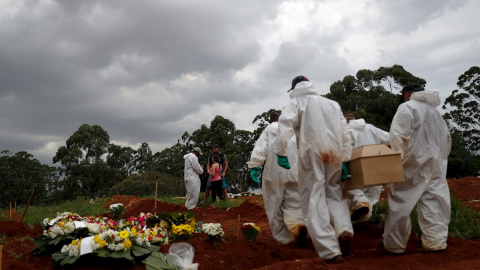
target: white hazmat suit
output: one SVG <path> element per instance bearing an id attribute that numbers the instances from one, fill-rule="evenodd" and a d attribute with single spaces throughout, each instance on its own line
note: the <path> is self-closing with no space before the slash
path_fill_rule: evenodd
<path id="1" fill-rule="evenodd" d="M 294 136 L 288 141 L 286 153 L 290 161 L 291 169 L 284 169 L 277 164 L 277 158 L 273 148 L 278 136 L 278 122 L 273 122 L 266 127 L 256 142 L 249 162 L 247 162 L 249 169 L 259 167 L 265 163 L 262 178 L 262 191 L 266 212 L 274 239 L 281 244 L 286 244 L 293 241 L 298 234 L 300 226 L 304 226 L 303 215 L 302 209 L 300 205 L 300 198 L 298 192 L 298 183 L 297 179 L 298 175 L 297 162 L 298 157 L 296 144 Z"/>
<path id="2" fill-rule="evenodd" d="M 347 161 L 351 156 L 351 146 L 346 125 L 346 121 L 337 102 L 322 97 L 317 94 L 312 83 L 308 81 L 303 81 L 298 83 L 289 95 L 291 99 L 284 109 L 279 119 L 279 137 L 275 146 L 275 153 L 281 156 L 287 156 L 285 151 L 289 139 L 295 134 L 297 138 L 297 143 L 299 152 L 298 169 L 298 178 L 300 199 L 307 229 L 317 252 L 322 259 L 329 260 L 342 254 L 339 244 L 338 238 L 344 231 L 353 235 L 353 231 L 348 206 L 345 200 L 342 200 L 341 175 L 341 167 L 342 161 Z"/>
<path id="3" fill-rule="evenodd" d="M 378 128 L 370 124 L 367 124 L 364 119 L 355 119 L 348 122 L 347 126 L 353 148 L 362 147 L 360 146 L 375 144 L 382 144 L 389 145 L 390 141 L 389 133 Z M 365 188 L 350 190 L 345 193 L 345 197 L 351 211 L 353 212 L 363 207 L 368 207 L 368 213 L 359 219 L 360 222 L 368 221 L 372 214 L 373 205 L 377 203 L 380 197 L 383 185 L 374 186 Z"/>
<path id="4" fill-rule="evenodd" d="M 198 202 L 199 195 L 200 191 L 201 183 L 199 175 L 203 173 L 203 169 L 198 161 L 198 157 L 193 153 L 188 154 L 184 155 L 185 164 L 184 169 L 184 180 L 187 193 L 186 198 L 187 198 L 185 206 L 188 210 L 195 208 Z"/>
<path id="5" fill-rule="evenodd" d="M 400 105 L 391 124 L 390 135 L 391 149 L 402 152 L 402 160 L 406 182 L 390 184 L 389 193 L 389 210 L 383 235 L 385 248 L 389 251 L 395 253 L 404 253 L 411 231 L 411 225 L 410 214 L 415 205 L 417 205 L 418 222 L 422 231 L 422 246 L 427 250 L 442 250 L 446 248 L 451 209 L 449 189 L 446 179 L 447 160 L 451 147 L 451 138 L 446 123 L 436 108 L 440 103 L 439 93 L 435 91 L 421 91 L 412 93 L 410 100 Z"/>

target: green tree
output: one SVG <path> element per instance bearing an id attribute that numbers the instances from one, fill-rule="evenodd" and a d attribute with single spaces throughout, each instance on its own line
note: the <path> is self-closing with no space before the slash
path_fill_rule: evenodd
<path id="1" fill-rule="evenodd" d="M 352 112 L 356 118 L 364 118 L 366 122 L 384 130 L 389 130 L 391 122 L 398 106 L 398 95 L 393 93 L 401 89 L 408 83 L 413 82 L 418 83 L 424 86 L 426 83 L 424 79 L 416 77 L 407 71 L 401 65 L 394 65 L 391 67 L 381 67 L 377 70 L 362 69 L 357 72 L 356 76 L 348 75 L 341 80 L 334 82 L 330 87 L 330 92 L 324 96 L 328 98 L 337 101 L 344 112 Z M 384 87 L 388 86 L 388 90 Z"/>
<path id="2" fill-rule="evenodd" d="M 153 155 L 148 143 L 144 142 L 143 142 L 134 155 L 134 164 L 136 171 L 137 174 L 152 170 L 153 168 Z"/>
<path id="3" fill-rule="evenodd" d="M 448 158 L 447 177 L 450 178 L 459 178 L 478 174 L 480 167 L 480 156 L 475 156 L 466 148 L 465 141 L 458 132 L 451 133 L 452 139 L 452 146 L 450 154 Z"/>
<path id="4" fill-rule="evenodd" d="M 476 155 L 480 154 L 480 67 L 474 66 L 461 75 L 458 79 L 457 85 L 460 89 L 454 90 L 450 96 L 446 98 L 443 108 L 449 110 L 444 116 L 451 133 L 457 133 L 463 139 L 466 149 Z"/>
<path id="5" fill-rule="evenodd" d="M 443 116 L 449 128 L 452 138 L 452 149 L 449 158 L 448 170 L 447 177 L 459 177 L 478 174 L 480 169 L 480 74 L 480 67 L 473 66 L 459 77 L 456 85 L 461 89 L 453 90 L 451 95 L 444 101 L 443 109 L 448 110 Z"/>
<path id="6" fill-rule="evenodd" d="M 106 160 L 107 160 L 107 165 L 111 168 L 115 169 L 118 174 L 120 174 L 119 177 L 123 179 L 126 178 L 134 173 L 136 168 L 135 167 L 134 159 L 135 151 L 130 147 L 124 147 L 113 144 L 109 144 L 108 153 Z"/>
<path id="7" fill-rule="evenodd" d="M 0 159 L 0 208 L 7 208 L 10 203 L 16 203 L 20 205 L 25 205 L 27 202 L 33 190 L 35 189 L 35 194 L 33 203 L 39 203 L 45 201 L 48 195 L 48 190 L 52 168 L 48 165 L 42 164 L 30 154 L 24 151 L 20 151 L 13 155 L 10 151 L 5 150 L 1 152 Z"/>
<path id="8" fill-rule="evenodd" d="M 64 183 L 65 199 L 71 199 L 77 196 L 87 196 L 94 197 L 104 195 L 113 184 L 122 180 L 115 177 L 115 171 L 108 166 L 106 160 L 109 148 L 109 135 L 103 128 L 97 125 L 91 126 L 87 124 L 83 124 L 66 142 L 66 146 L 63 146 L 58 149 L 56 154 L 53 158 L 54 163 L 61 162 L 65 176 Z"/>

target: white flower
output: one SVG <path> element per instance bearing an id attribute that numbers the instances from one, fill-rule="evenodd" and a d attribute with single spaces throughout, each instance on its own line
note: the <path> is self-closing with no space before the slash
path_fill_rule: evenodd
<path id="1" fill-rule="evenodd" d="M 110 209 L 111 209 L 114 210 L 112 209 L 123 207 L 123 204 L 119 203 L 114 204 L 110 205 Z"/>
<path id="2" fill-rule="evenodd" d="M 124 247 L 122 243 L 118 244 L 115 246 L 115 251 L 123 251 L 124 249 Z"/>
<path id="3" fill-rule="evenodd" d="M 107 248 L 111 250 L 115 251 L 116 244 L 115 243 L 111 243 L 109 244 L 108 244 Z"/>
<path id="4" fill-rule="evenodd" d="M 224 236 L 224 232 L 221 224 L 219 223 L 205 223 L 202 225 L 202 229 L 208 236 L 213 237 L 220 238 Z"/>
<path id="5" fill-rule="evenodd" d="M 96 234 L 98 234 L 100 231 L 100 225 L 96 223 L 86 223 L 86 226 L 89 231 L 90 232 Z"/>

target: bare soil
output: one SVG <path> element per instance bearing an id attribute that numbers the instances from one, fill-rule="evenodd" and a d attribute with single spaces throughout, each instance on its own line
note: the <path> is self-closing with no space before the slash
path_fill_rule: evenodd
<path id="1" fill-rule="evenodd" d="M 299 248 L 293 243 L 286 245 L 278 245 L 271 235 L 261 196 L 248 196 L 240 206 L 224 210 L 217 208 L 197 208 L 192 211 L 198 221 L 221 223 L 225 232 L 224 241 L 216 246 L 204 235 L 198 233 L 189 241 L 195 248 L 194 262 L 199 263 L 199 269 L 347 269 L 480 269 L 480 241 L 472 241 L 449 237 L 448 248 L 440 253 L 423 252 L 420 238 L 412 234 L 405 254 L 401 255 L 388 254 L 381 247 L 380 242 L 383 231 L 381 227 L 372 223 L 362 223 L 354 224 L 355 235 L 352 242 L 353 252 L 338 264 L 327 264 L 319 258 L 310 239 L 305 247 Z M 3 269 L 56 269 L 50 262 L 51 256 L 34 256 L 31 252 L 34 247 L 32 239 L 42 232 L 41 225 L 36 225 L 32 230 L 26 223 L 19 223 L 21 216 L 16 212 L 10 221 L 0 221 L 0 232 L 3 249 Z M 448 180 L 451 192 L 466 205 L 478 211 L 480 207 L 480 178 L 474 177 Z M 115 196 L 105 204 L 120 203 L 127 207 L 123 217 L 136 216 L 140 213 L 154 212 L 155 201 L 151 199 L 142 199 L 132 196 Z M 238 230 L 239 226 L 246 222 L 253 222 L 262 228 L 256 242 L 246 242 Z M 157 202 L 157 212 L 184 212 L 184 206 Z M 92 266 L 77 267 L 77 269 L 110 269 L 105 267 Z M 169 245 L 161 246 L 161 252 L 168 252 Z M 130 269 L 146 269 L 141 263 Z M 384 193 L 381 198 L 386 198 Z"/>

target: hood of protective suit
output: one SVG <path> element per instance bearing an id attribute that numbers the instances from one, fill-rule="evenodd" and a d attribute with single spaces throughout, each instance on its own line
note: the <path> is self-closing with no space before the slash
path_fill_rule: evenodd
<path id="1" fill-rule="evenodd" d="M 352 128 L 356 129 L 361 130 L 365 129 L 366 123 L 364 119 L 357 119 L 353 120 L 350 120 L 347 126 L 348 128 Z"/>
<path id="2" fill-rule="evenodd" d="M 289 97 L 292 99 L 295 97 L 306 94 L 317 94 L 317 93 L 312 82 L 307 81 L 303 81 L 298 83 L 297 84 L 293 90 L 289 93 Z"/>
<path id="3" fill-rule="evenodd" d="M 434 107 L 436 107 L 440 105 L 440 99 L 438 91 L 428 90 L 423 91 L 415 92 L 411 95 L 410 100 L 415 100 L 427 103 L 433 106 Z"/>

